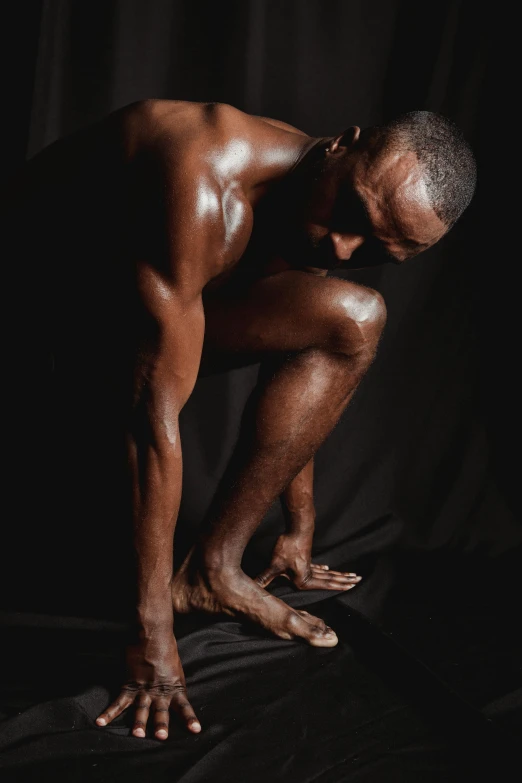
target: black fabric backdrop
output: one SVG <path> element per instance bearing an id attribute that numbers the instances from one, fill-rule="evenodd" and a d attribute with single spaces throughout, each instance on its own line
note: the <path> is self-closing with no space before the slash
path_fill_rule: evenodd
<path id="1" fill-rule="evenodd" d="M 494 129 L 506 114 L 498 91 L 509 75 L 502 28 L 487 8 L 459 0 L 428 3 L 399 0 L 186 2 L 167 0 L 92 3 L 49 0 L 12 9 L 7 28 L 16 44 L 7 92 L 10 114 L 1 162 L 4 176 L 49 143 L 134 100 L 150 97 L 224 101 L 250 112 L 285 120 L 313 135 L 333 135 L 353 123 L 366 127 L 413 108 L 439 111 L 459 123 L 476 151 L 479 169 L 479 190 L 468 212 L 440 245 L 405 266 L 350 273 L 350 278 L 379 289 L 388 304 L 389 318 L 378 356 L 341 421 L 316 456 L 317 557 L 333 566 L 354 568 L 366 578 L 355 591 L 332 598 L 324 593 L 299 594 L 283 583 L 273 589 L 289 601 L 329 618 L 343 639 L 337 649 L 319 651 L 268 637 L 229 618 L 182 618 L 177 629 L 191 697 L 205 728 L 200 738 L 187 737 L 178 729 L 164 746 L 130 737 L 127 717 L 102 731 L 92 723 L 120 679 L 124 627 L 115 602 L 95 585 L 118 545 L 105 517 L 91 526 L 77 513 L 66 538 L 75 558 L 63 556 L 57 591 L 47 591 L 45 573 L 57 548 L 52 517 L 34 500 L 6 520 L 6 551 L 16 576 L 2 591 L 5 660 L 0 681 L 4 780 L 31 781 L 46 772 L 56 780 L 174 780 L 190 783 L 213 780 L 364 781 L 455 781 L 486 770 L 500 781 L 521 770 L 514 754 L 516 733 L 521 729 L 522 652 L 517 634 L 522 533 L 519 517 L 516 359 L 518 343 L 517 293 L 506 272 L 512 251 L 502 195 L 508 162 Z M 244 404 L 257 378 L 256 366 L 200 380 L 181 417 L 185 484 L 175 543 L 178 561 L 193 540 L 232 451 Z M 248 547 L 244 566 L 251 574 L 264 565 L 284 521 L 276 503 Z M 38 443 L 34 463 L 45 459 L 45 443 Z"/>

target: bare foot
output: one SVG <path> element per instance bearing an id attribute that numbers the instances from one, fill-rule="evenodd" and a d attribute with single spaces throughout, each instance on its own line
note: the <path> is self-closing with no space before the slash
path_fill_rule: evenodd
<path id="1" fill-rule="evenodd" d="M 229 570 L 204 568 L 201 564 L 201 560 L 193 550 L 173 578 L 172 591 L 174 611 L 180 613 L 187 613 L 194 610 L 243 616 L 260 625 L 282 639 L 302 638 L 312 646 L 323 647 L 334 647 L 338 642 L 336 634 L 319 618 L 312 616 L 308 612 L 295 610 L 263 589 L 239 569 Z"/>

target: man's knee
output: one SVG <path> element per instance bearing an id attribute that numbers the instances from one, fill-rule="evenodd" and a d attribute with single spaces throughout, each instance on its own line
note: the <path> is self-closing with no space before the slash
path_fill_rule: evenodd
<path id="1" fill-rule="evenodd" d="M 382 294 L 372 289 L 357 285 L 344 286 L 340 280 L 341 285 L 336 296 L 332 302 L 331 316 L 332 316 L 330 337 L 331 341 L 331 346 L 335 351 L 348 354 L 363 366 L 368 364 L 372 361 L 386 321 L 386 307 Z"/>

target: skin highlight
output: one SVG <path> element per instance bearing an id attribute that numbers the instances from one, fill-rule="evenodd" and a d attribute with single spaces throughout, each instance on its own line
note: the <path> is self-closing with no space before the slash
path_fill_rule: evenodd
<path id="1" fill-rule="evenodd" d="M 414 153 L 375 153 L 355 126 L 336 137 L 314 138 L 280 121 L 251 116 L 227 105 L 150 100 L 124 107 L 91 129 L 50 146 L 30 162 L 10 194 L 23 210 L 31 194 L 63 173 L 71 199 L 86 187 L 79 163 L 90 149 L 98 166 L 97 182 L 126 183 L 122 222 L 129 237 L 121 254 L 128 271 L 128 311 L 133 327 L 125 352 L 133 380 L 121 401 L 126 413 L 125 439 L 131 474 L 133 518 L 129 525 L 136 554 L 135 642 L 127 650 L 128 676 L 117 699 L 96 719 L 104 727 L 134 704 L 133 736 L 144 737 L 150 720 L 157 740 L 168 738 L 170 709 L 176 711 L 191 733 L 202 729 L 189 700 L 173 629 L 174 614 L 192 611 L 221 612 L 248 618 L 282 639 L 299 639 L 313 646 L 335 646 L 338 637 L 321 619 L 291 608 L 264 590 L 276 576 L 286 577 L 299 589 L 351 590 L 361 581 L 360 575 L 330 570 L 327 564 L 311 562 L 315 514 L 313 499 L 313 456 L 342 414 L 374 358 L 386 319 L 385 303 L 376 291 L 326 274 L 333 268 L 360 268 L 378 263 L 401 264 L 436 243 L 448 230 L 429 204 L 421 168 Z M 260 362 L 260 379 L 246 406 L 237 447 L 202 526 L 200 538 L 177 573 L 172 570 L 173 537 L 181 497 L 182 449 L 177 419 L 199 376 Z M 254 581 L 240 569 L 246 545 L 275 498 L 281 499 L 287 529 L 276 541 L 271 562 Z M 104 265 L 93 262 L 89 271 L 97 285 L 104 284 Z"/>

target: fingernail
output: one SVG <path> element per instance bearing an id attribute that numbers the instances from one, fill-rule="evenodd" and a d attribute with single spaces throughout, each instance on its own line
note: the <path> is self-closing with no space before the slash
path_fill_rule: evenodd
<path id="1" fill-rule="evenodd" d="M 336 635 L 334 631 L 330 629 L 325 634 L 325 636 L 331 638 L 335 636 Z"/>
<path id="2" fill-rule="evenodd" d="M 156 732 L 156 736 L 159 738 L 163 739 L 167 738 L 168 735 L 166 731 L 167 730 L 161 729 L 157 731 Z"/>
<path id="3" fill-rule="evenodd" d="M 97 718 L 96 721 L 97 725 L 101 726 L 105 726 L 106 724 L 106 720 L 102 718 Z"/>
<path id="4" fill-rule="evenodd" d="M 134 730 L 134 736 L 142 738 L 145 737 L 145 733 L 143 729 L 141 728 L 139 728 Z"/>
<path id="5" fill-rule="evenodd" d="M 190 726 L 191 730 L 198 733 L 201 731 L 201 725 L 197 722 L 193 722 Z"/>
<path id="6" fill-rule="evenodd" d="M 356 575 L 355 580 L 359 582 L 360 580 L 361 582 L 362 578 L 361 576 L 357 576 Z"/>

